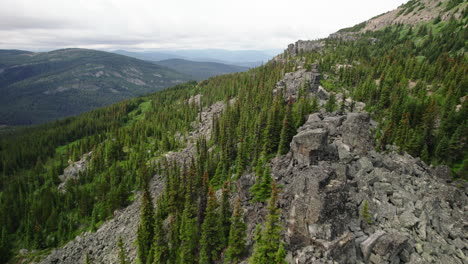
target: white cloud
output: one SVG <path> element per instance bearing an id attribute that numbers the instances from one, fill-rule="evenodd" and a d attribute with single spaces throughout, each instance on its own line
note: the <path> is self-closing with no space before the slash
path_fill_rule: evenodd
<path id="1" fill-rule="evenodd" d="M 265 0 L 137 0 L 40 0 L 1 0 L 0 5 L 0 48 L 37 49 L 51 49 L 67 47 L 81 47 L 111 49 L 123 48 L 128 49 L 170 48 L 189 49 L 203 48 L 250 49 L 284 48 L 287 44 L 300 39 L 314 39 L 327 36 L 341 28 L 354 25 L 371 17 L 395 8 L 407 0 L 305 0 L 287 1 Z"/>

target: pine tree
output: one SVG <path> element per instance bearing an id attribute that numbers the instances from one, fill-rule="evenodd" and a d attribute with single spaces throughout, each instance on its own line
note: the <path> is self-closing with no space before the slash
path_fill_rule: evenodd
<path id="1" fill-rule="evenodd" d="M 138 252 L 138 257 L 141 263 L 145 264 L 151 248 L 153 237 L 154 239 L 154 209 L 152 201 L 151 195 L 147 187 L 145 186 L 141 200 L 141 206 L 140 221 L 137 232 L 137 241 L 138 247 L 137 254 Z"/>
<path id="2" fill-rule="evenodd" d="M 319 105 L 318 100 L 316 96 L 314 96 L 312 100 L 311 111 L 312 112 L 316 112 L 320 110 L 319 107 Z"/>
<path id="3" fill-rule="evenodd" d="M 277 264 L 287 264 L 286 259 L 285 261 L 286 256 L 286 252 L 284 248 L 284 243 L 280 243 L 280 245 L 276 254 L 275 261 L 274 263 Z"/>
<path id="4" fill-rule="evenodd" d="M 282 245 L 281 238 L 281 234 L 282 226 L 280 220 L 280 210 L 277 206 L 278 196 L 279 191 L 276 186 L 276 182 L 272 184 L 271 196 L 268 207 L 268 214 L 266 219 L 265 226 L 261 234 L 255 241 L 254 247 L 254 251 L 249 261 L 250 264 L 261 264 L 280 263 L 284 263 L 284 259 L 280 259 L 286 255 L 282 253 L 281 246 Z"/>
<path id="5" fill-rule="evenodd" d="M 330 93 L 329 97 L 325 105 L 325 110 L 328 112 L 334 112 L 336 108 L 336 97 L 334 93 Z"/>
<path id="6" fill-rule="evenodd" d="M 367 222 L 365 223 L 371 224 L 372 222 L 372 217 L 370 213 L 369 212 L 369 206 L 367 200 L 365 200 L 363 205 L 361 213 L 361 217 Z"/>
<path id="7" fill-rule="evenodd" d="M 129 264 L 128 260 L 127 259 L 127 253 L 125 251 L 122 239 L 123 238 L 119 236 L 118 245 L 118 263 L 121 264 Z"/>
<path id="8" fill-rule="evenodd" d="M 243 219 L 243 214 L 241 205 L 239 197 L 235 204 L 234 211 L 231 218 L 231 225 L 229 233 L 229 238 L 228 247 L 226 251 L 225 260 L 225 264 L 231 264 L 238 263 L 245 253 L 246 248 L 245 243 L 246 245 L 245 235 L 246 237 L 246 225 Z"/>
<path id="9" fill-rule="evenodd" d="M 272 181 L 269 164 L 265 164 L 262 166 L 263 170 L 256 172 L 257 176 L 256 183 L 251 187 L 250 191 L 253 197 L 253 201 L 256 202 L 263 202 L 267 200 L 270 196 L 271 192 L 271 183 Z"/>
<path id="10" fill-rule="evenodd" d="M 229 188 L 230 188 L 229 182 L 225 182 L 224 186 L 223 187 L 221 201 L 220 216 L 221 226 L 221 230 L 222 248 L 225 248 L 227 246 L 229 239 L 231 221 L 230 220 L 232 212 L 229 200 L 230 196 L 230 192 Z"/>
<path id="11" fill-rule="evenodd" d="M 221 249 L 220 226 L 219 215 L 217 211 L 218 207 L 218 203 L 214 192 L 211 186 L 208 193 L 208 201 L 207 205 L 205 218 L 202 226 L 202 230 L 200 244 L 200 255 L 199 264 L 213 264 L 218 259 L 218 255 Z"/>
<path id="12" fill-rule="evenodd" d="M 280 140 L 278 150 L 278 155 L 282 155 L 286 154 L 289 150 L 289 146 L 292 139 L 295 133 L 294 124 L 292 116 L 292 99 L 290 98 L 287 106 L 285 115 L 283 121 L 280 137 Z"/>
<path id="13" fill-rule="evenodd" d="M 153 264 L 165 264 L 168 258 L 168 253 L 169 249 L 168 244 L 166 240 L 166 234 L 163 223 L 164 222 L 163 215 L 163 210 L 164 204 L 158 199 L 158 204 L 155 216 L 154 233 L 153 243 L 152 248 L 153 260 Z"/>
<path id="14" fill-rule="evenodd" d="M 276 96 L 276 97 L 273 105 L 269 112 L 266 126 L 263 137 L 263 152 L 267 155 L 269 155 L 276 152 L 278 148 L 279 141 L 281 130 L 281 121 L 283 118 L 283 98 L 282 93 Z"/>
<path id="15" fill-rule="evenodd" d="M 182 217 L 180 231 L 180 239 L 181 243 L 180 245 L 176 263 L 184 264 L 197 263 L 197 253 L 199 237 L 199 229 L 197 221 L 196 212 L 197 207 L 195 202 L 193 188 L 190 179 L 189 180 L 186 195 L 186 200 Z"/>
<path id="16" fill-rule="evenodd" d="M 427 144 L 424 144 L 423 149 L 421 153 L 421 158 L 424 162 L 429 163 L 430 161 L 430 155 L 429 153 Z"/>
<path id="17" fill-rule="evenodd" d="M 436 156 L 437 160 L 441 161 L 445 159 L 448 153 L 449 145 L 449 141 L 446 136 L 443 136 L 439 143 L 437 145 L 434 155 Z"/>

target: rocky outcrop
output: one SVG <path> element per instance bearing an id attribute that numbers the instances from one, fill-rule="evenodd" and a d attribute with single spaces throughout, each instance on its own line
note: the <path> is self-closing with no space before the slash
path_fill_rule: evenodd
<path id="1" fill-rule="evenodd" d="M 297 98 L 300 90 L 303 89 L 303 93 L 317 93 L 319 88 L 321 75 L 318 72 L 317 67 L 315 64 L 311 71 L 308 71 L 304 69 L 299 70 L 295 72 L 286 73 L 283 79 L 278 82 L 273 92 L 275 94 L 281 92 L 286 100 L 290 98 L 295 99 Z"/>
<path id="2" fill-rule="evenodd" d="M 367 113 L 348 113 L 347 115 L 325 114 L 312 114 L 292 141 L 290 154 L 274 159 L 271 164 L 274 177 L 283 188 L 280 204 L 285 225 L 285 238 L 289 248 L 289 263 L 330 263 L 334 261 L 340 263 L 467 263 L 468 243 L 466 213 L 468 206 L 468 199 L 466 187 L 462 188 L 447 183 L 445 178 L 439 175 L 443 173 L 443 168 L 431 168 L 415 157 L 393 151 L 386 153 L 378 153 L 373 148 L 370 131 L 370 119 Z M 247 212 L 262 209 L 247 206 Z M 367 215 L 363 214 L 364 204 L 367 204 Z"/>
<path id="3" fill-rule="evenodd" d="M 61 182 L 58 187 L 58 188 L 61 192 L 65 191 L 67 181 L 72 180 L 72 179 L 77 180 L 79 177 L 80 173 L 84 171 L 89 160 L 92 155 L 92 151 L 83 155 L 80 160 L 75 162 L 69 161 L 69 166 L 64 169 L 64 173 L 62 175 L 58 175 Z"/>
<path id="4" fill-rule="evenodd" d="M 325 43 L 321 41 L 317 41 L 307 40 L 306 41 L 302 40 L 298 40 L 298 41 L 292 44 L 289 44 L 287 49 L 284 51 L 291 55 L 295 56 L 303 52 L 319 51 L 321 49 L 325 46 Z"/>
<path id="5" fill-rule="evenodd" d="M 224 109 L 225 105 L 223 102 L 218 102 L 206 108 L 198 115 L 200 119 L 192 124 L 193 130 L 188 134 L 186 138 L 179 139 L 187 143 L 186 147 L 178 151 L 173 152 L 173 151 L 166 153 L 165 157 L 169 160 L 175 160 L 181 164 L 189 164 L 192 158 L 196 152 L 196 140 L 201 137 L 205 137 L 208 141 L 211 136 L 213 118 L 220 115 Z M 235 99 L 231 99 L 230 104 L 235 103 Z"/>

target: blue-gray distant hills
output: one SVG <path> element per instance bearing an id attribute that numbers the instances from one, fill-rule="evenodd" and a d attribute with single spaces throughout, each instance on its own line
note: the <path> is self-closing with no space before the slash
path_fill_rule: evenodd
<path id="1" fill-rule="evenodd" d="M 250 68 L 241 66 L 212 62 L 202 62 L 192 61 L 181 59 L 170 59 L 154 62 L 157 64 L 177 71 L 184 74 L 194 77 L 194 79 L 198 81 L 206 79 L 213 76 L 231 73 L 247 71 Z"/>
<path id="2" fill-rule="evenodd" d="M 248 67 L 255 67 L 267 62 L 276 55 L 283 51 L 278 49 L 266 50 L 235 50 L 213 49 L 185 49 L 183 50 L 155 50 L 137 51 L 139 52 L 120 50 L 114 51 L 115 53 L 124 55 L 144 60 L 154 61 L 158 61 L 170 59 L 181 59 L 200 62 L 214 62 L 218 63 Z"/>
<path id="3" fill-rule="evenodd" d="M 42 123 L 77 114 L 133 97 L 157 91 L 194 78 L 157 64 L 109 52 L 84 49 L 62 49 L 49 52 L 34 52 L 15 50 L 0 50 L 0 125 L 26 125 Z"/>

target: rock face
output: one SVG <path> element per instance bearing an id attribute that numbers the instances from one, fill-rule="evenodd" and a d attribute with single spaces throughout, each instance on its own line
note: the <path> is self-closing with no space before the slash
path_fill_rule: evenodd
<path id="1" fill-rule="evenodd" d="M 290 153 L 273 160 L 271 164 L 273 176 L 283 188 L 280 204 L 285 228 L 284 235 L 290 252 L 289 263 L 299 263 L 402 263 L 468 263 L 468 225 L 466 221 L 466 213 L 468 209 L 467 189 L 458 187 L 446 182 L 446 177 L 439 175 L 444 173 L 444 168 L 431 168 L 418 159 L 406 154 L 400 154 L 394 151 L 385 154 L 374 151 L 370 131 L 370 119 L 367 113 L 348 113 L 347 115 L 325 114 L 312 114 L 292 141 Z M 247 222 L 259 220 L 255 218 L 249 218 L 255 210 L 262 215 L 264 209 L 247 205 Z M 368 216 L 363 215 L 364 203 L 368 205 Z"/>
<path id="2" fill-rule="evenodd" d="M 413 25 L 432 20 L 439 16 L 440 16 L 441 20 L 449 20 L 452 15 L 459 20 L 462 16 L 463 8 L 454 8 L 450 10 L 445 10 L 445 0 L 420 0 L 418 1 L 412 1 L 406 5 L 403 5 L 396 9 L 376 17 L 366 22 L 366 26 L 359 31 L 361 32 L 365 32 L 369 30 L 374 31 L 382 29 L 387 26 L 399 23 L 407 25 Z"/>
<path id="3" fill-rule="evenodd" d="M 79 173 L 85 170 L 87 162 L 88 162 L 92 154 L 92 152 L 91 152 L 84 154 L 79 161 L 73 162 L 69 161 L 69 165 L 68 167 L 64 169 L 64 173 L 61 175 L 59 175 L 59 179 L 60 179 L 62 183 L 58 185 L 58 189 L 61 191 L 65 191 L 67 181 L 73 179 L 77 180 L 79 177 Z"/>
<path id="4" fill-rule="evenodd" d="M 295 72 L 286 73 L 283 79 L 276 84 L 276 89 L 272 92 L 275 93 L 281 92 L 286 100 L 290 98 L 296 99 L 298 95 L 301 88 L 305 88 L 303 92 L 308 93 L 316 93 L 319 88 L 321 75 L 318 73 L 316 64 L 311 71 L 307 71 L 304 69 L 299 70 Z"/>
<path id="5" fill-rule="evenodd" d="M 304 52 L 317 51 L 324 47 L 325 43 L 318 41 L 314 41 L 306 40 L 308 41 L 299 40 L 293 44 L 289 44 L 287 49 L 286 52 L 294 56 L 298 55 L 299 53 Z"/>

